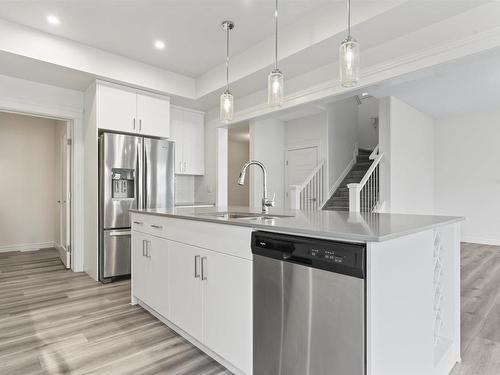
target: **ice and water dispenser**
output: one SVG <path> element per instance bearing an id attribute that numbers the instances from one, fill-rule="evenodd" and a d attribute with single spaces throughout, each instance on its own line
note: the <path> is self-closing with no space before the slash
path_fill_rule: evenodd
<path id="1" fill-rule="evenodd" d="M 135 199 L 135 176 L 134 169 L 118 169 L 114 168 L 111 175 L 112 179 L 112 198 L 115 199 L 128 199 L 126 198 Z"/>

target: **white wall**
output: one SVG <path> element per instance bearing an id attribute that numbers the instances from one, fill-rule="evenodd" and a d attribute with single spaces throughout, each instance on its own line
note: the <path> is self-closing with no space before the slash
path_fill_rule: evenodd
<path id="1" fill-rule="evenodd" d="M 328 157 L 329 163 L 328 167 L 329 173 L 329 187 L 332 187 L 342 175 L 353 158 L 354 147 L 357 142 L 357 127 L 358 105 L 354 98 L 343 99 L 329 104 L 327 108 L 328 124 Z"/>
<path id="2" fill-rule="evenodd" d="M 296 147 L 304 147 L 304 145 L 310 145 L 319 144 L 319 159 L 327 159 L 328 155 L 327 133 L 327 114 L 325 112 L 296 119 L 285 122 L 285 145 L 287 150 Z"/>
<path id="3" fill-rule="evenodd" d="M 372 118 L 379 118 L 379 107 L 378 98 L 370 97 L 362 100 L 362 104 L 358 105 L 358 114 L 357 135 L 359 148 L 373 150 L 378 143 L 378 126 L 373 125 Z"/>
<path id="4" fill-rule="evenodd" d="M 470 242 L 500 245 L 500 155 L 498 151 L 500 144 L 500 110 L 494 110 L 468 114 L 436 120 L 435 135 L 435 150 L 436 164 L 435 168 L 436 206 L 436 214 L 465 216 L 466 220 L 462 225 L 462 232 L 463 240 Z"/>
<path id="5" fill-rule="evenodd" d="M 250 158 L 249 149 L 249 141 L 235 141 L 229 140 L 228 143 L 228 204 L 231 206 L 249 206 L 250 194 L 250 189 L 249 187 L 252 183 L 250 173 L 247 174 L 245 184 L 244 186 L 237 185 L 237 180 L 242 167 Z"/>
<path id="6" fill-rule="evenodd" d="M 57 156 L 55 142 L 57 121 L 21 115 L 5 113 L 0 113 L 0 173 L 3 181 L 0 186 L 0 251 L 28 249 L 34 249 L 53 246 L 57 235 L 57 227 L 56 216 L 58 212 L 57 202 L 56 173 Z"/>
<path id="7" fill-rule="evenodd" d="M 284 122 L 273 119 L 266 120 L 252 120 L 249 125 L 250 135 L 250 158 L 261 161 L 266 166 L 268 173 L 268 189 L 270 198 L 275 194 L 276 207 L 283 208 L 285 192 L 284 185 L 284 153 L 285 131 Z M 250 177 L 251 177 L 250 194 L 250 205 L 254 207 L 261 207 L 261 202 L 263 195 L 263 191 L 262 172 L 259 167 L 251 166 Z"/>
<path id="8" fill-rule="evenodd" d="M 389 164 L 383 173 L 388 173 L 388 176 L 381 177 L 385 183 L 389 182 L 386 199 L 386 210 L 395 213 L 434 214 L 434 120 L 398 99 L 392 96 L 388 100 L 381 101 L 383 106 L 388 106 L 389 116 L 381 118 L 380 147 L 389 160 Z M 380 112 L 387 112 L 387 107 Z"/>

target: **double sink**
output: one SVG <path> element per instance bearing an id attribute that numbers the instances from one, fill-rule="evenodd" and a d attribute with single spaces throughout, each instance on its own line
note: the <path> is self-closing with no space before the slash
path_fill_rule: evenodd
<path id="1" fill-rule="evenodd" d="M 294 216 L 288 215 L 281 215 L 262 213 L 255 213 L 233 212 L 213 212 L 209 213 L 205 213 L 201 215 L 214 217 L 224 219 L 231 219 L 254 220 L 270 220 L 280 218 L 289 218 Z"/>

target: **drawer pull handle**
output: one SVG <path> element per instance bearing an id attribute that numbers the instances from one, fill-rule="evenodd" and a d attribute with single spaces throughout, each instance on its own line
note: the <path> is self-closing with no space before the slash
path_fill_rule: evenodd
<path id="1" fill-rule="evenodd" d="M 200 255 L 196 255 L 194 258 L 194 277 L 196 278 L 200 278 L 200 275 L 198 271 L 198 266 L 200 258 Z"/>
<path id="2" fill-rule="evenodd" d="M 151 225 L 152 228 L 158 229 L 162 229 L 163 227 L 164 226 L 156 225 Z"/>
<path id="3" fill-rule="evenodd" d="M 207 257 L 202 257 L 201 260 L 201 280 L 203 281 L 207 280 Z"/>
<path id="4" fill-rule="evenodd" d="M 133 221 L 133 223 L 138 225 L 142 225 L 145 223 L 137 221 Z"/>

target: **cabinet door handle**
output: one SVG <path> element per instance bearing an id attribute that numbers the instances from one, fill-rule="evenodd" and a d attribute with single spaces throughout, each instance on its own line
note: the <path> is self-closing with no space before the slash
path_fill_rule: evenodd
<path id="1" fill-rule="evenodd" d="M 139 119 L 139 131 L 143 130 L 142 129 L 142 119 Z"/>
<path id="2" fill-rule="evenodd" d="M 147 241 L 146 252 L 146 256 L 149 258 L 151 258 L 150 245 L 151 247 L 151 241 Z"/>
<path id="3" fill-rule="evenodd" d="M 133 129 L 135 132 L 136 128 L 136 119 L 134 116 L 133 121 Z"/>
<path id="4" fill-rule="evenodd" d="M 164 226 L 156 225 L 151 224 L 150 226 L 153 228 L 158 229 L 162 229 L 163 227 Z"/>
<path id="5" fill-rule="evenodd" d="M 207 257 L 202 257 L 201 260 L 201 279 L 202 281 L 207 280 Z"/>
<path id="6" fill-rule="evenodd" d="M 199 279 L 200 275 L 198 271 L 198 264 L 200 259 L 200 255 L 196 255 L 194 258 L 194 277 Z"/>
<path id="7" fill-rule="evenodd" d="M 142 254 L 144 256 L 146 256 L 146 247 L 147 241 L 145 240 L 142 241 L 143 245 Z"/>
<path id="8" fill-rule="evenodd" d="M 186 172 L 187 167 L 187 163 L 185 160 L 183 164 L 184 164 L 184 172 Z"/>
<path id="9" fill-rule="evenodd" d="M 182 162 L 179 162 L 179 171 L 182 172 L 183 172 L 182 167 Z"/>

